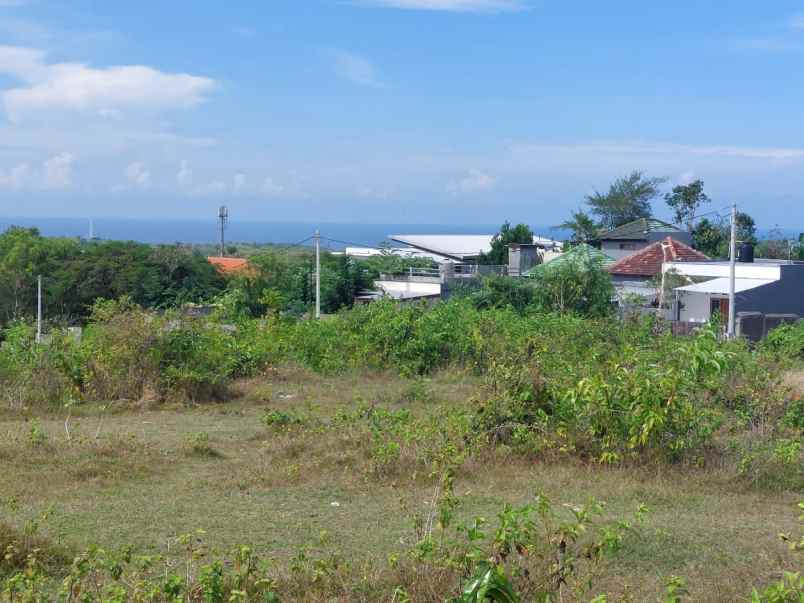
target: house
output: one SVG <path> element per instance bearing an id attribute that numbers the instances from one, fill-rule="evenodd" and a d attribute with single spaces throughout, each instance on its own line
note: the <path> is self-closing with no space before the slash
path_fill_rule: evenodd
<path id="1" fill-rule="evenodd" d="M 656 302 L 660 287 L 657 283 L 658 277 L 662 275 L 664 265 L 671 262 L 680 263 L 695 261 L 700 262 L 710 260 L 707 256 L 673 237 L 668 236 L 622 258 L 605 268 L 610 274 L 620 301 L 628 294 L 638 295 L 645 298 L 651 303 Z"/>
<path id="2" fill-rule="evenodd" d="M 647 247 L 660 240 L 670 237 L 688 246 L 692 245 L 692 239 L 689 233 L 673 225 L 654 218 L 642 218 L 625 224 L 606 232 L 602 233 L 600 237 L 601 249 L 605 254 L 617 260 Z"/>
<path id="3" fill-rule="evenodd" d="M 804 262 L 758 259 L 754 261 L 738 261 L 735 266 L 735 313 L 786 314 L 804 316 Z M 690 284 L 676 287 L 675 292 L 678 301 L 675 319 L 683 322 L 700 323 L 708 322 L 716 312 L 725 317 L 729 312 L 730 264 L 726 261 L 680 262 L 673 261 L 665 264 L 663 269 L 683 276 L 690 280 Z"/>

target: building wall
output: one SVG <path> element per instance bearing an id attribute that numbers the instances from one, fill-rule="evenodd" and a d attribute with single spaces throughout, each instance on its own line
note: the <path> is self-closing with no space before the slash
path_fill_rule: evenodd
<path id="1" fill-rule="evenodd" d="M 647 241 L 601 241 L 601 251 L 613 259 L 618 260 L 634 253 L 648 246 Z"/>
<path id="2" fill-rule="evenodd" d="M 781 277 L 779 281 L 737 294 L 735 306 L 737 312 L 758 312 L 774 314 L 793 313 L 804 317 L 804 265 L 798 264 L 780 265 Z"/>
<path id="3" fill-rule="evenodd" d="M 679 320 L 683 322 L 698 322 L 703 323 L 708 322 L 711 316 L 711 301 L 712 296 L 710 294 L 693 292 L 681 292 L 679 298 L 681 305 L 679 316 Z"/>

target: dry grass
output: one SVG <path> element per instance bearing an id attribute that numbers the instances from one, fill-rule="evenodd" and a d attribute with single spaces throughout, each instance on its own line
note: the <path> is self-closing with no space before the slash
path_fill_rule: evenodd
<path id="1" fill-rule="evenodd" d="M 384 374 L 357 374 L 326 378 L 288 367 L 261 378 L 237 383 L 238 398 L 225 404 L 115 410 L 87 407 L 70 424 L 71 441 L 66 441 L 63 416 L 42 418 L 43 442 L 31 442 L 31 422 L 9 415 L 0 418 L 0 434 L 8 434 L 0 445 L 0 505 L 1 514 L 15 527 L 53 507 L 44 529 L 51 539 L 77 549 L 95 543 L 111 548 L 129 543 L 142 550 L 161 549 L 166 538 L 203 528 L 212 547 L 221 551 L 242 543 L 252 544 L 263 554 L 287 559 L 305 545 L 319 543 L 325 531 L 329 549 L 356 565 L 373 560 L 372 581 L 393 580 L 377 569 L 388 555 L 413 544 L 411 517 L 427 508 L 433 488 L 425 470 L 411 476 L 413 464 L 396 474 L 380 478 L 373 474 L 364 432 L 323 428 L 338 412 L 352 410 L 358 402 L 410 409 L 418 419 L 433 416 L 440 407 L 462 407 L 478 388 L 477 378 L 461 372 L 444 372 L 423 383 Z M 766 583 L 796 563 L 775 535 L 795 528 L 795 505 L 802 493 L 747 489 L 721 469 L 696 470 L 659 464 L 641 468 L 608 468 L 576 462 L 524 459 L 503 449 L 467 463 L 455 484 L 462 501 L 458 515 L 494 517 L 504 502 L 525 502 L 541 491 L 557 503 L 582 503 L 593 497 L 607 502 L 612 517 L 631 513 L 641 501 L 651 508 L 646 524 L 607 565 L 594 591 L 631 596 L 634 601 L 657 600 L 665 577 L 676 574 L 687 578 L 694 601 L 734 601 L 746 596 L 752 585 Z M 260 421 L 267 408 L 304 417 L 304 424 L 268 428 Z M 207 444 L 216 454 L 187 454 L 187 443 L 200 433 L 208 434 Z M 342 585 L 342 600 L 372 600 L 360 594 L 359 585 Z M 300 593 L 298 599 L 316 600 Z"/>

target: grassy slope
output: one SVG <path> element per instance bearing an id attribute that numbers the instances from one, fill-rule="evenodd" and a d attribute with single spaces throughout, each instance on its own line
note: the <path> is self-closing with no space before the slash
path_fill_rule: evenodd
<path id="1" fill-rule="evenodd" d="M 425 508 L 432 489 L 426 476 L 379 480 L 359 469 L 365 461 L 360 450 L 344 448 L 336 433 L 299 430 L 292 433 L 268 432 L 258 421 L 266 407 L 294 410 L 326 418 L 360 398 L 394 407 L 408 406 L 416 414 L 428 413 L 438 404 L 465 404 L 479 385 L 473 377 L 444 372 L 429 383 L 432 400 L 408 401 L 411 383 L 388 375 L 323 377 L 287 369 L 270 377 L 242 384 L 243 396 L 237 402 L 189 409 L 183 407 L 102 412 L 89 408 L 69 423 L 74 444 L 65 444 L 64 416 L 41 420 L 48 437 L 45 445 L 33 446 L 26 441 L 31 425 L 17 416 L 0 417 L 0 434 L 20 436 L 24 441 L 0 443 L 0 501 L 18 501 L 0 507 L 0 515 L 16 525 L 53 505 L 53 511 L 45 524 L 48 535 L 78 549 L 94 542 L 109 547 L 130 543 L 142 549 L 161 547 L 166 538 L 200 528 L 208 531 L 208 541 L 217 549 L 247 542 L 276 557 L 290 556 L 301 546 L 319 541 L 322 529 L 328 531 L 333 546 L 351 559 L 379 558 L 412 543 L 410 515 Z M 775 493 L 747 489 L 716 469 L 684 470 L 662 466 L 638 469 L 606 469 L 574 463 L 543 463 L 504 457 L 471 463 L 457 481 L 457 492 L 463 495 L 462 515 L 495 516 L 503 502 L 524 502 L 536 492 L 544 492 L 556 503 L 583 503 L 591 496 L 607 502 L 613 516 L 629 513 L 642 501 L 652 510 L 642 531 L 611 561 L 595 592 L 630 593 L 637 601 L 658 599 L 663 579 L 673 573 L 687 578 L 694 600 L 733 601 L 746 596 L 752 585 L 768 582 L 794 563 L 775 535 L 795 528 L 795 505 L 801 493 Z M 217 456 L 188 454 L 186 440 L 197 432 L 207 432 Z"/>

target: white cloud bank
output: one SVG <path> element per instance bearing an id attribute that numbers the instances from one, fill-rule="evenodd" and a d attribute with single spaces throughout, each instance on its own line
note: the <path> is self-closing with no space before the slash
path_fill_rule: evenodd
<path id="1" fill-rule="evenodd" d="M 0 46 L 0 72 L 22 82 L 22 86 L 11 88 L 2 92 L 2 102 L 10 121 L 17 123 L 43 115 L 63 112 L 92 114 L 107 118 L 118 118 L 129 111 L 155 111 L 196 106 L 203 102 L 215 86 L 215 81 L 209 78 L 184 74 L 166 73 L 143 65 L 117 66 L 96 69 L 83 63 L 46 63 L 46 53 L 40 50 L 15 46 Z"/>
<path id="2" fill-rule="evenodd" d="M 359 5 L 414 10 L 483 13 L 492 13 L 524 10 L 527 6 L 519 0 L 358 0 Z"/>
<path id="3" fill-rule="evenodd" d="M 477 170 L 472 170 L 462 177 L 454 181 L 450 182 L 447 186 L 447 192 L 454 194 L 469 194 L 480 193 L 492 189 L 496 183 L 496 178 L 490 175 Z"/>
<path id="4" fill-rule="evenodd" d="M 343 50 L 333 50 L 331 52 L 334 62 L 334 71 L 340 78 L 362 86 L 378 88 L 382 87 L 383 85 L 372 62 L 366 58 L 357 54 Z"/>
<path id="5" fill-rule="evenodd" d="M 129 185 L 142 190 L 150 189 L 151 183 L 151 174 L 143 162 L 133 162 L 127 166 L 124 173 Z"/>

